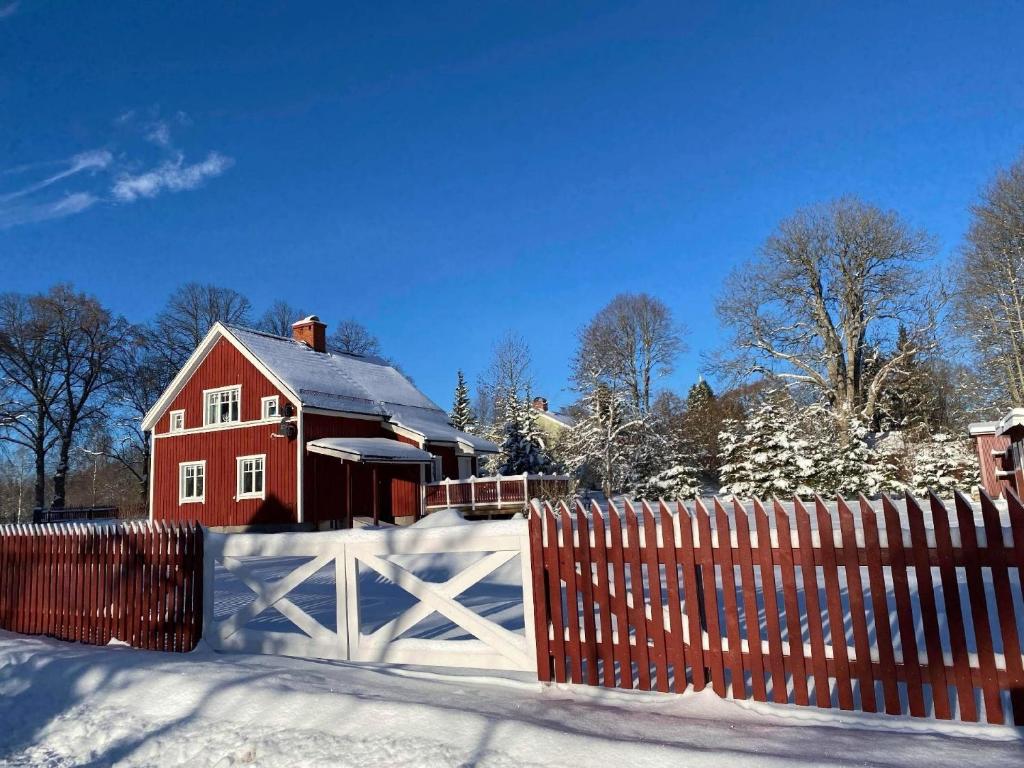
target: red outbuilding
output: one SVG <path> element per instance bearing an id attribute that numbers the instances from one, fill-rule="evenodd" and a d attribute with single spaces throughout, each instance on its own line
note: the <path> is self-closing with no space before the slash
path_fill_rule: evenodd
<path id="1" fill-rule="evenodd" d="M 301 525 L 316 528 L 349 527 L 356 516 L 392 521 L 412 520 L 424 512 L 424 483 L 443 478 L 462 478 L 477 473 L 479 457 L 498 451 L 493 443 L 450 426 L 448 415 L 389 363 L 374 357 L 327 352 L 325 325 L 314 315 L 294 324 L 291 339 L 222 323 L 216 323 L 145 418 L 142 427 L 151 434 L 150 517 L 159 521 L 197 521 L 210 526 Z"/>

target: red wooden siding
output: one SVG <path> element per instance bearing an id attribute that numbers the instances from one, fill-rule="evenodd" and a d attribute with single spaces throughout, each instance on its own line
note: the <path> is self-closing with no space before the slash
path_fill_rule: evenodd
<path id="1" fill-rule="evenodd" d="M 60 639 L 105 646 L 113 637 L 140 649 L 191 652 L 202 633 L 203 540 L 200 528 L 131 523 L 113 526 L 63 524 L 39 526 L 0 526 L 0 628 L 25 634 L 43 634 Z"/>
<path id="2" fill-rule="evenodd" d="M 156 434 L 167 433 L 169 429 L 170 410 L 185 410 L 185 429 L 203 427 L 203 390 L 236 385 L 241 385 L 241 421 L 255 421 L 261 418 L 261 398 L 278 395 L 280 407 L 289 401 L 233 344 L 222 338 L 214 346 L 159 420 L 154 431 Z"/>
<path id="3" fill-rule="evenodd" d="M 982 486 L 988 494 L 994 497 L 1004 495 L 1005 490 L 1014 488 L 1013 479 L 1009 477 L 1000 479 L 996 475 L 996 471 L 1004 469 L 1004 463 L 1002 457 L 993 455 L 993 450 L 1004 454 L 1010 445 L 1010 440 L 1006 437 L 993 434 L 983 434 L 975 436 L 976 448 L 978 454 Z"/>
<path id="4" fill-rule="evenodd" d="M 436 456 L 441 457 L 442 462 L 442 476 L 451 479 L 459 479 L 459 474 L 456 450 L 454 448 L 434 446 L 428 445 L 427 450 Z M 435 480 L 439 480 L 443 478 L 435 478 Z"/>
<path id="5" fill-rule="evenodd" d="M 210 526 L 233 526 L 255 524 L 281 524 L 297 522 L 296 440 L 273 436 L 276 431 L 276 424 L 267 423 L 255 426 L 179 435 L 155 439 L 153 461 L 154 475 L 153 519 L 167 521 L 198 521 Z M 237 484 L 237 457 L 265 453 L 264 478 L 265 499 L 235 499 Z M 179 463 L 206 460 L 205 502 L 179 504 Z"/>
<path id="6" fill-rule="evenodd" d="M 1011 582 L 1024 580 L 1024 506 L 1012 492 L 1007 499 L 1011 531 L 1002 528 L 999 510 L 987 495 L 982 497 L 980 514 L 961 496 L 949 508 L 933 496 L 925 506 L 908 497 L 905 512 L 886 498 L 878 511 L 865 501 L 851 504 L 839 499 L 834 512 L 821 503 L 795 503 L 792 513 L 775 504 L 774 527 L 763 505 L 695 504 L 692 512 L 681 505 L 601 510 L 534 508 L 529 519 L 540 680 L 668 691 L 712 686 L 718 696 L 923 717 L 1024 725 L 1024 662 L 1021 652 L 1024 617 L 1015 606 Z M 805 642 L 783 643 L 782 628 Z M 925 508 L 930 512 L 933 537 L 926 530 Z"/>

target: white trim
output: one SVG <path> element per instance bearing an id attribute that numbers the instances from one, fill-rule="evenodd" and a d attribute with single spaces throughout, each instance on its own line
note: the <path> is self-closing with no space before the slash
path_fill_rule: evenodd
<path id="1" fill-rule="evenodd" d="M 185 409 L 177 409 L 169 411 L 169 418 L 168 433 L 179 434 L 185 430 Z M 181 426 L 176 429 L 174 423 L 177 416 L 181 416 Z"/>
<path id="2" fill-rule="evenodd" d="M 1024 425 L 1024 408 L 1014 408 L 1001 418 L 998 423 L 996 431 L 996 435 L 1002 435 L 1015 427 Z"/>
<path id="3" fill-rule="evenodd" d="M 272 421 L 280 418 L 280 404 L 278 395 L 272 395 L 270 396 L 262 397 L 260 409 L 261 419 L 265 421 Z M 271 416 L 267 414 L 267 405 L 272 402 L 274 406 L 274 412 Z"/>
<path id="4" fill-rule="evenodd" d="M 242 421 L 242 384 L 232 384 L 203 390 L 202 396 L 203 414 L 203 427 L 218 426 L 226 424 L 236 424 Z M 208 399 L 210 395 L 220 394 L 225 392 L 237 392 L 236 402 L 237 406 L 238 418 L 226 421 L 219 421 L 211 423 L 209 417 Z"/>
<path id="5" fill-rule="evenodd" d="M 216 322 L 158 400 L 142 420 L 142 431 L 153 431 L 160 418 L 198 369 L 209 352 L 220 338 L 224 338 L 244 356 L 254 367 L 291 401 L 297 403 L 301 401 L 300 396 L 281 380 L 240 341 L 235 337 L 223 323 Z"/>
<path id="6" fill-rule="evenodd" d="M 193 503 L 205 503 L 205 492 L 207 487 L 206 460 L 196 460 L 192 461 L 179 462 L 178 466 L 179 468 L 178 472 L 179 506 L 184 504 Z M 202 467 L 203 487 L 203 492 L 201 496 L 184 498 L 184 467 L 197 466 Z"/>
<path id="7" fill-rule="evenodd" d="M 154 434 L 150 431 L 149 435 L 150 449 L 149 472 L 148 476 L 149 520 L 153 522 L 154 516 L 154 480 L 155 458 L 155 449 L 156 443 L 154 438 Z"/>
<path id="8" fill-rule="evenodd" d="M 297 485 L 296 508 L 296 521 L 300 524 L 304 523 L 304 463 L 305 459 L 304 442 L 304 411 L 300 403 L 296 408 L 297 435 L 296 442 L 296 465 Z"/>
<path id="9" fill-rule="evenodd" d="M 263 427 L 277 423 L 278 419 L 268 420 L 261 420 L 253 420 L 227 423 L 187 429 L 181 432 L 171 433 L 159 433 L 154 435 L 155 439 L 160 439 L 177 437 L 188 435 L 198 434 L 236 429 L 244 429 L 256 427 Z"/>
<path id="10" fill-rule="evenodd" d="M 236 493 L 234 497 L 236 501 L 251 499 L 265 499 L 266 493 L 266 454 L 256 454 L 236 457 Z M 259 460 L 260 464 L 259 471 L 261 483 L 260 491 L 242 492 L 243 470 L 243 462 Z"/>

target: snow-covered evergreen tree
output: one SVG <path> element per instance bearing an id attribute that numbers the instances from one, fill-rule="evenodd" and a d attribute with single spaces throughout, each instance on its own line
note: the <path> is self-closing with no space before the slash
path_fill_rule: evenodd
<path id="1" fill-rule="evenodd" d="M 770 395 L 746 417 L 737 445 L 730 450 L 729 469 L 723 468 L 723 478 L 729 478 L 722 488 L 723 492 L 742 497 L 754 496 L 767 498 L 772 496 L 809 495 L 815 491 L 807 484 L 814 472 L 813 462 L 808 456 L 808 444 L 800 435 L 792 409 L 782 402 L 780 396 Z M 728 445 L 732 439 L 727 434 L 724 441 Z"/>
<path id="2" fill-rule="evenodd" d="M 963 441 L 958 441 L 944 433 L 936 433 L 929 442 L 919 446 L 914 457 L 914 470 L 910 483 L 915 494 L 924 494 L 930 490 L 941 496 L 950 496 L 956 489 L 970 494 L 980 481 L 977 457 Z"/>
<path id="3" fill-rule="evenodd" d="M 663 499 L 669 501 L 692 499 L 701 493 L 700 469 L 694 459 L 698 452 L 693 446 L 677 429 L 662 436 L 658 442 L 662 451 L 657 461 L 651 464 L 655 469 L 652 473 L 631 483 L 629 490 L 637 499 Z"/>
<path id="4" fill-rule="evenodd" d="M 838 448 L 829 473 L 833 481 L 830 487 L 814 487 L 818 493 L 837 493 L 846 496 L 854 496 L 861 493 L 869 496 L 878 493 L 882 486 L 884 478 L 879 466 L 879 459 L 870 442 L 870 435 L 866 426 L 857 418 L 853 417 L 849 420 L 846 433 L 833 443 Z"/>
<path id="5" fill-rule="evenodd" d="M 733 492 L 731 488 L 744 488 L 749 481 L 750 473 L 744 448 L 744 425 L 742 421 L 735 419 L 728 419 L 723 422 L 722 429 L 718 436 L 718 445 L 719 477 L 722 491 L 726 493 Z"/>
<path id="6" fill-rule="evenodd" d="M 530 402 L 529 397 L 524 401 L 509 395 L 502 409 L 504 421 L 501 429 L 502 435 L 499 454 L 495 459 L 498 473 L 504 475 L 552 473 L 555 467 L 544 446 L 543 436 L 536 423 L 536 412 Z"/>
<path id="7" fill-rule="evenodd" d="M 457 376 L 457 383 L 453 400 L 453 406 L 450 415 L 450 420 L 453 426 L 460 430 L 467 432 L 473 432 L 476 426 L 476 420 L 471 403 L 469 391 L 463 371 L 458 369 Z"/>

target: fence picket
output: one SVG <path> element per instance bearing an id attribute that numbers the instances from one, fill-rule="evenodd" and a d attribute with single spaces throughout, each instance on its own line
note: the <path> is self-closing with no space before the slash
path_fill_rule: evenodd
<path id="1" fill-rule="evenodd" d="M 943 601 L 945 608 L 945 622 L 949 637 L 953 663 L 953 681 L 956 687 L 960 719 L 973 722 L 978 720 L 978 715 L 969 660 L 964 619 L 947 509 L 934 494 L 930 494 L 930 504 L 938 558 Z"/>
<path id="2" fill-rule="evenodd" d="M 550 504 L 545 504 L 544 526 L 545 532 L 545 573 L 553 628 L 552 643 L 554 675 L 556 683 L 565 683 L 567 679 L 567 669 L 564 631 L 565 623 L 562 610 L 563 602 L 559 563 L 561 552 L 558 536 L 558 525 L 556 516 Z"/>
<path id="3" fill-rule="evenodd" d="M 799 552 L 809 646 L 811 651 L 809 664 L 814 684 L 815 704 L 822 708 L 831 708 L 830 682 L 824 638 L 824 632 L 816 565 L 814 555 L 814 545 L 809 513 L 803 505 L 796 503 L 795 507 L 798 547 Z"/>
<path id="4" fill-rule="evenodd" d="M 709 514 L 702 502 L 698 500 L 695 505 L 698 533 L 698 545 L 695 551 L 697 555 L 696 561 L 700 567 L 698 572 L 703 596 L 704 618 L 708 640 L 708 645 L 705 655 L 705 662 L 710 667 L 713 691 L 718 695 L 723 697 L 727 694 L 724 673 L 724 658 L 717 597 L 717 580 L 715 572 L 713 541 Z"/>
<path id="5" fill-rule="evenodd" d="M 778 598 L 778 592 L 773 555 L 770 520 L 761 500 L 755 499 L 753 503 L 758 544 L 757 558 L 759 566 L 765 614 L 766 636 L 768 647 L 768 660 L 772 690 L 772 700 L 777 703 L 786 703 L 788 699 L 785 662 L 783 656 L 781 626 Z"/>
<path id="6" fill-rule="evenodd" d="M 882 561 L 876 513 L 863 495 L 860 498 L 861 521 L 864 537 L 868 574 L 868 578 L 875 632 L 875 642 L 878 652 L 886 714 L 897 715 L 901 713 L 897 669 L 890 621 L 886 587 Z"/>
<path id="7" fill-rule="evenodd" d="M 579 549 L 580 577 L 578 585 L 583 605 L 583 635 L 584 639 L 583 654 L 586 665 L 586 682 L 590 685 L 598 685 L 597 637 L 593 595 L 593 576 L 590 539 L 590 528 L 585 510 L 577 503 L 576 508 L 576 520 L 579 539 Z"/>
<path id="8" fill-rule="evenodd" d="M 774 503 L 778 543 L 778 558 L 775 563 L 780 567 L 784 598 L 788 647 L 788 653 L 783 656 L 789 667 L 789 673 L 791 677 L 795 703 L 799 705 L 807 705 L 809 701 L 801 616 L 799 605 L 799 595 L 795 573 L 795 565 L 789 517 L 777 499 Z M 795 500 L 797 517 L 806 513 L 799 501 Z M 814 621 L 813 614 L 809 612 L 808 621 Z"/>
<path id="9" fill-rule="evenodd" d="M 850 665 L 859 682 L 860 709 L 866 712 L 877 712 L 874 679 L 867 624 L 867 613 L 860 567 L 854 517 L 846 501 L 840 497 L 837 502 L 843 548 L 843 562 L 845 569 L 849 610 L 854 638 L 855 658 Z"/>
<path id="10" fill-rule="evenodd" d="M 686 649 L 686 663 L 690 670 L 694 690 L 699 691 L 706 687 L 708 678 L 708 670 L 704 648 L 704 635 L 701 618 L 703 614 L 701 590 L 698 581 L 700 574 L 696 554 L 694 537 L 695 517 L 692 517 L 681 503 L 678 508 L 680 537 L 677 549 L 677 560 L 682 570 L 684 589 L 684 606 L 688 624 L 690 642 Z"/>
<path id="11" fill-rule="evenodd" d="M 619 688 L 630 689 L 634 687 L 632 668 L 632 656 L 630 642 L 629 615 L 626 589 L 624 551 L 621 517 L 613 502 L 608 504 L 608 522 L 611 545 L 608 551 L 612 574 L 614 593 L 611 603 L 611 609 L 615 619 L 617 636 L 616 647 L 616 656 L 619 668 Z"/>
<path id="12" fill-rule="evenodd" d="M 718 545 L 714 550 L 714 562 L 719 566 L 722 584 L 723 608 L 726 638 L 728 642 L 727 663 L 729 671 L 731 694 L 733 698 L 746 698 L 745 675 L 742 658 L 739 613 L 736 594 L 736 583 L 731 544 L 732 532 L 727 512 L 717 497 L 714 501 Z"/>
<path id="13" fill-rule="evenodd" d="M 990 497 L 982 491 L 981 502 L 986 541 L 992 557 L 991 572 L 996 601 L 996 611 L 1001 634 L 1003 650 L 1010 693 L 1010 704 L 1014 723 L 1019 726 L 1024 724 L 1024 661 L 1021 656 L 1021 639 L 1018 631 L 1012 592 L 1007 565 L 1007 556 L 999 513 Z M 1008 500 L 1008 509 L 1011 519 L 1024 513 L 1019 507 L 1014 496 Z M 1019 571 L 1024 569 L 1024 559 L 1012 558 Z"/>
<path id="14" fill-rule="evenodd" d="M 641 508 L 643 512 L 645 547 L 644 553 L 647 567 L 647 575 L 645 581 L 648 587 L 651 617 L 649 634 L 653 642 L 651 654 L 655 671 L 655 684 L 658 691 L 669 692 L 668 664 L 664 620 L 661 569 L 659 554 L 657 525 L 653 513 L 645 501 Z"/>
<path id="15" fill-rule="evenodd" d="M 680 591 L 680 579 L 676 555 L 677 538 L 675 530 L 676 522 L 665 502 L 661 500 L 659 507 L 661 528 L 663 536 L 659 559 L 664 563 L 668 606 L 668 625 L 666 629 L 667 659 L 672 668 L 673 688 L 678 694 L 684 692 L 687 684 L 684 632 L 682 620 L 682 603 Z M 679 519 L 688 519 L 682 512 Z"/>
<path id="16" fill-rule="evenodd" d="M 632 662 L 636 664 L 638 683 L 642 690 L 651 690 L 651 672 L 646 613 L 646 604 L 640 547 L 638 517 L 630 502 L 626 501 L 624 505 L 627 532 L 626 561 L 629 567 L 630 581 L 630 592 L 633 599 L 633 608 L 627 612 L 636 643 L 630 646 Z"/>
<path id="17" fill-rule="evenodd" d="M 600 612 L 600 640 L 599 649 L 601 660 L 603 686 L 610 688 L 616 687 L 615 664 L 615 648 L 612 624 L 611 607 L 612 603 L 609 586 L 606 533 L 604 517 L 595 501 L 591 509 L 591 516 L 594 535 L 593 559 L 596 573 L 596 582 L 593 596 Z"/>
<path id="18" fill-rule="evenodd" d="M 854 704 L 845 623 L 838 576 L 838 566 L 834 542 L 834 533 L 831 516 L 820 497 L 816 497 L 815 504 L 822 561 L 822 569 L 828 610 L 829 638 L 835 669 L 835 684 L 839 706 L 843 710 L 854 710 Z"/>

